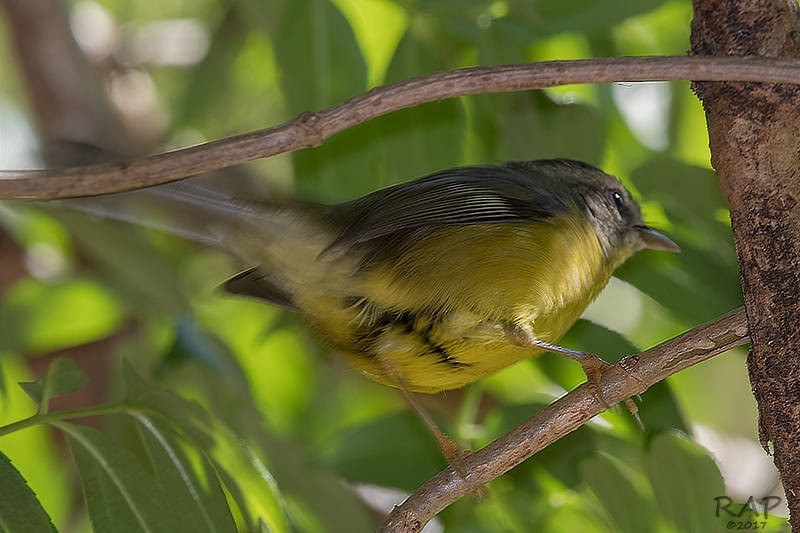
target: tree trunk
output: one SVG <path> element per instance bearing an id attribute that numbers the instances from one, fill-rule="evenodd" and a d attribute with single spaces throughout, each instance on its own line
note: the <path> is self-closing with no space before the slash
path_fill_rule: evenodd
<path id="1" fill-rule="evenodd" d="M 762 446 L 773 455 L 787 495 L 793 530 L 800 531 L 800 205 L 800 87 L 787 85 L 744 83 L 695 83 L 695 90 L 705 106 L 713 164 L 729 204 L 752 343 L 748 363 L 752 387 L 759 406 L 759 430 Z M 755 55 L 797 58 L 800 54 L 800 11 L 796 0 L 694 0 L 691 44 L 693 55 Z"/>

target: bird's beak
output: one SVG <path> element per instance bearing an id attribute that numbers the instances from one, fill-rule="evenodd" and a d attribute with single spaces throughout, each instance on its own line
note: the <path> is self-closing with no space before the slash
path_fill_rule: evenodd
<path id="1" fill-rule="evenodd" d="M 635 226 L 644 248 L 648 249 L 672 252 L 678 253 L 680 250 L 679 246 L 666 236 L 663 234 L 647 226 Z"/>

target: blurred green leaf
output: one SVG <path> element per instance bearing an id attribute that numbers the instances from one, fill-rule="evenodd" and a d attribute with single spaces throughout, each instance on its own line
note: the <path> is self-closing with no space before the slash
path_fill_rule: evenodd
<path id="1" fill-rule="evenodd" d="M 214 369 L 218 377 L 235 379 L 240 383 L 245 384 L 247 379 L 234 357 L 229 347 L 213 334 L 201 328 L 199 324 L 191 317 L 185 317 L 178 319 L 175 328 L 175 336 L 173 344 L 166 353 L 162 361 L 163 366 L 178 365 L 195 360 Z"/>
<path id="2" fill-rule="evenodd" d="M 185 126 L 195 125 L 200 119 L 209 115 L 211 110 L 234 105 L 234 101 L 229 98 L 230 92 L 236 89 L 230 76 L 219 76 L 219 72 L 228 70 L 241 50 L 248 35 L 247 21 L 243 19 L 242 11 L 238 3 L 231 3 L 224 14 L 216 24 L 211 35 L 210 48 L 203 60 L 191 69 L 179 98 L 175 103 L 177 107 L 175 122 Z M 215 90 L 208 90 L 212 85 Z"/>
<path id="3" fill-rule="evenodd" d="M 565 436 L 536 454 L 533 458 L 508 474 L 518 480 L 530 478 L 532 474 L 542 470 L 547 472 L 550 477 L 559 481 L 563 486 L 573 488 L 579 485 L 581 478 L 581 474 L 579 470 L 580 461 L 594 453 L 597 445 L 595 432 L 590 426 L 584 426 Z M 516 426 L 530 418 L 547 405 L 531 403 L 527 404 L 502 406 L 491 413 L 484 422 L 490 435 L 498 436 L 506 433 Z"/>
<path id="4" fill-rule="evenodd" d="M 603 124 L 594 108 L 580 104 L 556 104 L 540 93 L 518 93 L 509 95 L 478 96 L 472 99 L 475 107 L 471 127 L 486 150 L 485 158 L 495 161 L 522 160 L 561 157 L 571 158 L 597 164 L 601 161 L 604 147 Z"/>
<path id="5" fill-rule="evenodd" d="M 281 24 L 273 38 L 273 44 L 280 74 L 281 83 L 290 113 L 295 114 L 308 111 L 316 111 L 341 102 L 366 90 L 366 65 L 349 24 L 339 10 L 327 0 L 297 0 L 288 4 Z M 325 201 L 340 201 L 364 193 L 365 180 L 375 179 L 378 173 L 377 158 L 375 151 L 376 131 L 370 123 L 340 133 L 319 148 L 293 153 L 299 195 Z"/>
<path id="6" fill-rule="evenodd" d="M 610 27 L 632 16 L 652 10 L 662 4 L 666 0 L 642 0 L 635 2 L 630 2 L 626 0 L 610 0 L 603 2 L 596 2 L 592 0 L 563 0 L 558 2 L 538 1 L 535 9 L 539 17 L 540 24 L 550 33 L 556 33 L 568 31 L 578 31 L 586 33 L 600 32 L 605 31 Z"/>
<path id="7" fill-rule="evenodd" d="M 171 508 L 174 493 L 185 488 L 160 485 L 155 478 L 149 474 L 128 450 L 110 437 L 92 428 L 63 422 L 51 423 L 64 432 L 80 475 L 92 528 L 95 533 L 130 531 L 172 532 L 181 530 L 184 517 L 173 513 Z"/>
<path id="8" fill-rule="evenodd" d="M 737 262 L 730 228 L 717 218 L 716 213 L 726 208 L 716 177 L 712 171 L 686 165 L 668 159 L 655 159 L 635 171 L 632 180 L 645 198 L 658 198 L 673 227 L 666 231 L 682 248 L 681 254 L 646 252 L 638 254 L 617 271 L 617 276 L 631 283 L 669 309 L 678 319 L 688 324 L 701 323 L 741 305 Z"/>
<path id="9" fill-rule="evenodd" d="M 366 87 L 366 67 L 350 26 L 339 10 L 328 0 L 295 0 L 288 4 L 282 15 L 281 23 L 274 38 L 274 47 L 281 72 L 285 95 L 292 113 L 320 110 L 363 92 Z"/>
<path id="10" fill-rule="evenodd" d="M 73 360 L 68 358 L 57 358 L 50 364 L 44 377 L 34 382 L 19 384 L 22 388 L 39 406 L 39 413 L 48 413 L 50 399 L 73 392 L 81 388 L 86 381 L 86 376 Z"/>
<path id="11" fill-rule="evenodd" d="M 657 504 L 664 515 L 681 531 L 715 531 L 719 523 L 714 511 L 715 498 L 725 494 L 725 486 L 719 470 L 706 449 L 694 443 L 687 438 L 677 433 L 663 433 L 654 438 L 646 457 L 646 471 L 654 491 Z"/>
<path id="12" fill-rule="evenodd" d="M 0 502 L 0 530 L 16 533 L 36 533 L 56 530 L 50 518 L 23 477 L 12 464 L 9 458 L 0 452 Z"/>
<path id="13" fill-rule="evenodd" d="M 145 240 L 141 231 L 127 224 L 106 220 L 101 222 L 69 209 L 53 211 L 58 220 L 62 221 L 70 231 L 78 245 L 90 256 L 108 278 L 111 286 L 119 292 L 128 307 L 146 316 L 160 313 L 179 314 L 186 308 L 185 297 L 180 293 L 174 270 L 163 255 L 157 253 L 154 247 Z"/>
<path id="14" fill-rule="evenodd" d="M 343 476 L 350 480 L 412 490 L 446 466 L 445 462 L 433 438 L 415 415 L 409 412 L 393 414 L 354 428 L 337 443 L 337 447 L 325 461 Z"/>
<path id="15" fill-rule="evenodd" d="M 643 483 L 635 483 L 630 480 L 633 475 L 631 468 L 621 464 L 611 456 L 604 454 L 597 454 L 582 461 L 581 470 L 583 478 L 603 505 L 603 507 L 612 519 L 616 527 L 615 531 L 622 533 L 644 533 L 656 530 L 656 507 L 651 494 L 647 494 L 643 489 Z"/>
<path id="16" fill-rule="evenodd" d="M 375 132 L 380 132 L 380 144 L 383 155 L 381 181 L 375 185 L 386 185 L 428 174 L 436 170 L 453 166 L 460 162 L 463 149 L 465 118 L 462 106 L 458 100 L 451 99 L 399 111 L 378 119 L 372 125 Z M 438 55 L 436 50 L 430 48 L 416 38 L 412 32 L 407 32 L 396 49 L 386 75 L 387 83 L 399 81 L 413 76 L 445 69 L 446 65 Z"/>
<path id="17" fill-rule="evenodd" d="M 6 398 L 8 390 L 6 382 L 6 377 L 3 362 L 3 357 L 4 353 L 0 352 L 0 396 L 4 399 Z"/>
<path id="18" fill-rule="evenodd" d="M 72 279 L 54 283 L 45 283 L 31 279 L 23 279 L 6 291 L 0 303 L 0 349 L 30 354 L 37 354 L 83 344 L 104 338 L 118 329 L 124 317 L 118 302 L 104 287 L 93 281 L 82 279 Z"/>

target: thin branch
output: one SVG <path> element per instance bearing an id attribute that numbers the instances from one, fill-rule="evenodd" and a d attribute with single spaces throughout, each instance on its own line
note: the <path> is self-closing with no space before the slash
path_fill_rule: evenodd
<path id="1" fill-rule="evenodd" d="M 465 459 L 463 465 L 465 471 L 469 472 L 464 479 L 451 468 L 445 469 L 417 490 L 404 502 L 392 511 L 383 526 L 382 531 L 396 533 L 418 532 L 433 517 L 450 504 L 513 468 L 547 446 L 576 429 L 606 409 L 584 384 L 545 408 L 521 425 Z M 610 403 L 617 403 L 642 393 L 654 384 L 677 372 L 749 341 L 745 310 L 740 308 L 735 311 L 638 354 L 626 357 L 604 373 L 599 384 L 604 399 Z"/>
<path id="2" fill-rule="evenodd" d="M 275 127 L 133 161 L 71 168 L 59 171 L 0 171 L 0 198 L 54 199 L 119 192 L 151 186 L 277 154 L 318 146 L 329 137 L 348 128 L 394 111 L 423 103 L 468 95 L 529 90 L 568 84 L 681 80 L 708 81 L 740 81 L 800 84 L 800 64 L 793 61 L 755 57 L 636 57 L 547 62 L 461 69 L 421 76 L 375 89 L 317 113 L 305 113 L 290 121 Z"/>

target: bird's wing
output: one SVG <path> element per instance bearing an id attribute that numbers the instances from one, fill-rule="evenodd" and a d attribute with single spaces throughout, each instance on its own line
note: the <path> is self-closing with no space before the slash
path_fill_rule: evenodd
<path id="1" fill-rule="evenodd" d="M 229 279 L 224 284 L 224 288 L 230 293 L 242 295 L 265 300 L 277 305 L 293 311 L 299 310 L 294 302 L 290 293 L 275 284 L 256 267 L 244 271 Z"/>
<path id="2" fill-rule="evenodd" d="M 411 182 L 380 190 L 351 202 L 332 207 L 331 216 L 336 226 L 343 228 L 324 253 L 334 250 L 343 251 L 354 245 L 380 238 L 406 234 L 417 229 L 459 225 L 526 220 L 544 220 L 567 211 L 567 207 L 563 201 L 553 195 L 543 181 L 516 168 L 489 166 L 474 166 L 443 171 Z"/>

